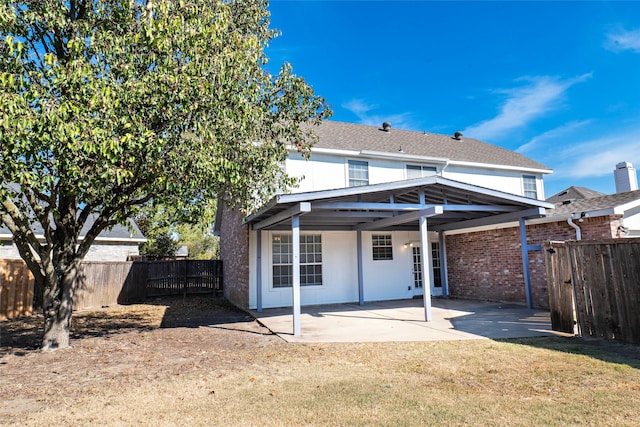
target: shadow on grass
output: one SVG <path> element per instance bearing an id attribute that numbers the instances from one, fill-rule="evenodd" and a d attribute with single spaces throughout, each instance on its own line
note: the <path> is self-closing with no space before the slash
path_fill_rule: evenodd
<path id="1" fill-rule="evenodd" d="M 184 297 L 154 297 L 141 304 L 136 304 L 95 311 L 76 312 L 72 319 L 70 336 L 72 340 L 103 337 L 132 332 L 142 332 L 160 328 L 190 327 L 211 326 L 242 322 L 250 322 L 254 320 L 252 316 L 236 308 L 221 297 L 209 295 L 191 295 Z M 37 350 L 41 343 L 43 332 L 43 315 L 33 315 L 33 316 L 7 320 L 0 322 L 0 356 L 6 354 L 23 355 L 30 351 Z"/>
<path id="2" fill-rule="evenodd" d="M 534 337 L 530 338 L 502 339 L 496 341 L 516 344 L 555 351 L 586 356 L 610 363 L 621 364 L 627 365 L 636 369 L 640 369 L 640 346 L 636 345 L 608 341 L 604 339 L 573 337 Z"/>

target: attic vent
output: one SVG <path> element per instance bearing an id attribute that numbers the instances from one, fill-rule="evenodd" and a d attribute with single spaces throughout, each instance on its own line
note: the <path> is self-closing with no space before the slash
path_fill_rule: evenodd
<path id="1" fill-rule="evenodd" d="M 391 127 L 391 124 L 388 122 L 383 122 L 382 126 L 382 130 L 386 132 L 389 132 Z"/>
<path id="2" fill-rule="evenodd" d="M 567 205 L 572 203 L 575 202 L 576 199 L 565 199 L 567 200 L 563 200 L 562 203 L 563 205 Z"/>
<path id="3" fill-rule="evenodd" d="M 458 140 L 462 140 L 463 133 L 459 131 L 456 131 L 454 134 L 454 139 Z"/>

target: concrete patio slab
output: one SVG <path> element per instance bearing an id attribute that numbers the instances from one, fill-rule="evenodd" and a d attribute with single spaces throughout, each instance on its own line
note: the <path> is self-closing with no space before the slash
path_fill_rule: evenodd
<path id="1" fill-rule="evenodd" d="M 369 302 L 362 306 L 355 304 L 340 304 L 309 306 L 302 307 L 301 322 L 301 336 L 293 336 L 292 308 L 264 309 L 262 313 L 250 311 L 259 322 L 286 341 L 307 343 L 320 342 L 370 342 L 459 340 L 512 338 L 543 336 L 569 336 L 551 330 L 549 311 L 533 310 L 516 305 L 466 300 L 433 298 L 432 303 L 432 322 L 425 322 L 423 300 L 419 299 L 375 302 Z"/>

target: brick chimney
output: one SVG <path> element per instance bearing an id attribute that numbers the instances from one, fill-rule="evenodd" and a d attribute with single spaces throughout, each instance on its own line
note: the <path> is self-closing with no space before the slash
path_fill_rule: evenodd
<path id="1" fill-rule="evenodd" d="M 616 166 L 614 173 L 616 193 L 620 193 L 629 191 L 638 190 L 638 182 L 637 177 L 636 170 L 630 162 L 619 162 Z"/>

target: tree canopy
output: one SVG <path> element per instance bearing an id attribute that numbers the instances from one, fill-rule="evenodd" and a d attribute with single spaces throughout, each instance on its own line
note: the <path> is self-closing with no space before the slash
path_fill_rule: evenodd
<path id="1" fill-rule="evenodd" d="M 293 183 L 279 168 L 293 143 L 306 155 L 313 143 L 313 126 L 331 113 L 323 99 L 315 95 L 311 87 L 285 63 L 275 76 L 266 71 L 265 48 L 276 34 L 270 27 L 266 0 L 68 0 L 3 1 L 0 7 L 0 173 L 2 177 L 0 217 L 13 234 L 17 248 L 35 276 L 37 292 L 45 314 L 44 349 L 68 346 L 68 324 L 71 314 L 78 265 L 102 230 L 133 216 L 140 206 L 150 202 L 187 207 L 198 214 L 216 197 L 233 206 L 246 207 L 268 198 L 276 188 L 285 188 Z"/>

